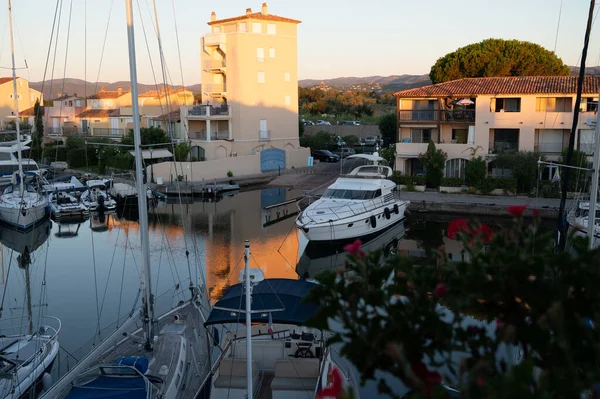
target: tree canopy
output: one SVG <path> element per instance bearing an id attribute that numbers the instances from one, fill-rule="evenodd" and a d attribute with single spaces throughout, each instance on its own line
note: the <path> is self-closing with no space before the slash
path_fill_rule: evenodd
<path id="1" fill-rule="evenodd" d="M 552 52 L 535 43 L 517 40 L 487 39 L 481 42 L 468 45 L 448 54 L 438 59 L 432 67 L 429 75 L 431 80 L 434 84 L 452 80 L 474 77 L 530 76 L 558 76 L 569 75 L 570 71 L 563 61 Z"/>

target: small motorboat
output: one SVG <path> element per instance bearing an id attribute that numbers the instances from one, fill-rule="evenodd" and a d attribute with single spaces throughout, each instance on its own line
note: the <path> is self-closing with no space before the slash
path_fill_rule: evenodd
<path id="1" fill-rule="evenodd" d="M 60 191 L 58 190 L 48 195 L 48 202 L 49 202 L 52 215 L 55 219 L 78 217 L 84 218 L 89 216 L 89 210 L 87 206 L 82 203 L 72 194 L 68 191 Z"/>
<path id="2" fill-rule="evenodd" d="M 81 195 L 80 202 L 84 205 L 91 211 L 98 211 L 103 210 L 108 211 L 115 210 L 117 205 L 115 200 L 107 191 L 106 181 L 102 180 L 90 180 L 86 182 L 88 189 Z"/>

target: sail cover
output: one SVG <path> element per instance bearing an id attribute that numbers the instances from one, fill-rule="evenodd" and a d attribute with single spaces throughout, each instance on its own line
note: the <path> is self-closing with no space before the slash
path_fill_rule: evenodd
<path id="1" fill-rule="evenodd" d="M 305 280 L 279 279 L 265 279 L 253 287 L 252 294 L 252 323 L 269 323 L 269 312 L 273 323 L 302 325 L 317 312 L 318 305 L 310 303 L 303 303 L 303 299 L 316 284 Z M 204 326 L 218 324 L 241 323 L 245 322 L 245 312 L 246 306 L 244 285 L 240 283 L 229 287 L 223 296 L 214 306 Z M 235 310 L 222 310 L 224 308 Z"/>

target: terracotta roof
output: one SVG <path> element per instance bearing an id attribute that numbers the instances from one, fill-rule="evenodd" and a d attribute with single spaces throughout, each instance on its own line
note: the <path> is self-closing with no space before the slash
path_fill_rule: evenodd
<path id="1" fill-rule="evenodd" d="M 143 93 L 138 96 L 138 97 L 143 98 L 160 98 L 165 97 L 165 92 L 164 88 L 159 89 L 161 90 L 151 90 Z M 188 95 L 192 95 L 192 92 L 186 89 L 181 88 L 175 89 L 173 89 L 169 86 L 167 90 L 169 94 L 176 94 L 183 93 L 183 95 L 187 95 L 185 93 L 189 93 Z"/>
<path id="2" fill-rule="evenodd" d="M 166 114 L 161 115 L 157 117 L 152 118 L 152 120 L 157 121 L 174 121 L 179 122 L 180 120 L 180 110 L 176 110 Z"/>
<path id="3" fill-rule="evenodd" d="M 119 116 L 119 110 L 117 109 L 89 109 L 84 111 L 77 115 L 76 116 L 76 117 L 81 118 L 104 118 L 114 116 Z"/>
<path id="4" fill-rule="evenodd" d="M 28 117 L 35 116 L 34 110 L 34 106 L 19 112 L 19 116 L 22 117 Z M 41 111 L 41 115 L 45 115 L 44 114 L 45 107 L 42 106 L 40 107 Z"/>
<path id="5" fill-rule="evenodd" d="M 52 101 L 58 101 L 70 98 L 75 98 L 80 99 L 80 97 L 76 95 L 64 94 L 58 97 L 53 99 Z"/>
<path id="6" fill-rule="evenodd" d="M 542 94 L 546 95 L 555 94 L 576 94 L 577 76 L 529 76 L 527 77 L 503 77 L 469 78 L 462 79 L 401 91 L 394 94 L 398 98 L 448 97 L 473 97 L 479 95 L 525 95 Z M 583 87 L 583 94 L 598 94 L 600 87 L 600 76 L 585 76 Z"/>
<path id="7" fill-rule="evenodd" d="M 103 86 L 102 89 L 98 92 L 93 95 L 88 97 L 90 99 L 114 99 L 120 97 L 129 93 L 129 91 L 122 91 L 119 95 L 119 91 L 105 91 Z"/>
<path id="8" fill-rule="evenodd" d="M 301 23 L 301 21 L 270 14 L 264 15 L 260 12 L 256 12 L 250 14 L 241 16 L 212 21 L 207 23 L 209 25 L 213 25 L 231 22 L 248 19 L 252 19 L 269 21 L 293 23 L 297 24 Z"/>
<path id="9" fill-rule="evenodd" d="M 0 85 L 3 84 L 7 83 L 8 82 L 12 82 L 13 78 L 11 77 L 0 77 Z M 18 76 L 17 79 L 19 78 Z"/>

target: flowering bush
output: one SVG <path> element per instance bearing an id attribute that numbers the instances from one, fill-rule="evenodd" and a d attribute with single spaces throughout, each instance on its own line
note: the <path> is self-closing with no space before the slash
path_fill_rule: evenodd
<path id="1" fill-rule="evenodd" d="M 441 179 L 442 179 L 445 166 L 445 162 L 447 158 L 447 154 L 441 150 L 437 150 L 433 141 L 430 141 L 427 150 L 424 154 L 419 154 L 419 158 L 425 169 L 426 174 L 427 184 L 430 187 L 435 188 L 439 187 Z"/>
<path id="2" fill-rule="evenodd" d="M 600 331 L 594 327 L 600 322 L 600 251 L 587 249 L 586 239 L 571 236 L 572 252 L 555 253 L 551 234 L 539 230 L 540 215 L 533 211 L 533 223 L 525 223 L 523 216 L 529 212 L 525 207 L 513 206 L 507 210 L 513 219 L 510 227 L 494 230 L 487 226 L 461 219 L 451 222 L 447 234 L 463 244 L 466 260 L 452 261 L 442 246 L 425 261 L 417 265 L 411 258 L 399 255 L 383 259 L 381 252 L 363 253 L 359 241 L 347 246 L 348 258 L 344 269 L 323 272 L 318 278 L 321 283 L 311 292 L 309 300 L 322 305 L 312 323 L 317 328 L 330 328 L 331 318 L 342 324 L 332 341 L 341 343 L 341 353 L 354 363 L 363 381 L 375 378 L 376 372 L 386 372 L 401 380 L 418 397 L 450 397 L 441 382 L 456 387 L 464 398 L 578 398 L 584 393 L 596 396 L 594 385 L 600 378 Z M 405 393 L 393 390 L 383 379 L 378 386 L 380 393 L 396 398 Z"/>

